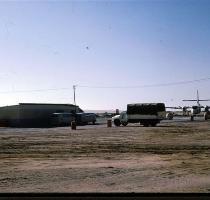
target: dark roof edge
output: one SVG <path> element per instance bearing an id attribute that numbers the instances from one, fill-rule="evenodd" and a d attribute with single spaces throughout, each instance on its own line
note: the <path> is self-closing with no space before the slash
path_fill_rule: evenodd
<path id="1" fill-rule="evenodd" d="M 162 104 L 166 104 L 164 103 L 159 102 L 157 103 L 130 103 L 126 105 L 153 105 Z"/>
<path id="2" fill-rule="evenodd" d="M 72 104 L 62 104 L 48 103 L 19 103 L 19 105 L 56 105 L 69 106 L 75 106 Z M 80 106 L 75 105 L 78 107 Z"/>

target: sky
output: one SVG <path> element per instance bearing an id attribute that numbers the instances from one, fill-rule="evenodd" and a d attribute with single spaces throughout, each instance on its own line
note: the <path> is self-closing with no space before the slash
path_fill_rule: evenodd
<path id="1" fill-rule="evenodd" d="M 197 88 L 201 99 L 210 99 L 210 1 L 179 0 L 169 1 L 171 0 L 108 1 L 70 1 L 0 1 L 0 106 L 11 105 L 22 103 L 74 103 L 73 85 L 76 85 L 76 104 L 83 109 L 101 110 L 108 109 L 116 109 L 125 110 L 128 103 L 157 102 L 163 102 L 168 106 L 175 106 L 192 105 L 192 102 L 183 102 L 182 99 L 195 99 Z M 210 105 L 206 101 L 203 105 Z M 194 81 L 203 79 L 202 81 Z"/>

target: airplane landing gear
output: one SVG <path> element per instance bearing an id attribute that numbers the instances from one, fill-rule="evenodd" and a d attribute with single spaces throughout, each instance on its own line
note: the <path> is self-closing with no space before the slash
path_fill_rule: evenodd
<path id="1" fill-rule="evenodd" d="M 204 115 L 204 120 L 207 120 L 208 119 L 207 114 L 206 112 Z"/>
<path id="2" fill-rule="evenodd" d="M 208 118 L 208 112 L 204 113 L 204 120 L 207 120 Z"/>

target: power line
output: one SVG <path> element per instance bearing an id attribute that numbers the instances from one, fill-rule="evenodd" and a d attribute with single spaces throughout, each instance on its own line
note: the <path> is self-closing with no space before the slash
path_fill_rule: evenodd
<path id="1" fill-rule="evenodd" d="M 208 77 L 206 78 L 198 79 L 186 81 L 173 82 L 167 83 L 154 84 L 142 85 L 125 86 L 90 86 L 82 85 L 78 85 L 78 87 L 91 88 L 111 88 L 115 89 L 116 87 L 116 89 L 120 88 L 124 89 L 123 88 L 127 89 L 132 88 L 138 88 L 155 87 L 169 86 L 178 85 L 188 84 L 192 83 L 199 82 L 210 80 L 210 77 Z"/>
<path id="2" fill-rule="evenodd" d="M 210 77 L 205 78 L 197 79 L 185 81 L 174 82 L 164 83 L 156 84 L 140 85 L 122 86 L 100 86 L 80 85 L 75 85 L 78 87 L 83 88 L 108 89 L 136 89 L 141 88 L 158 87 L 171 86 L 178 85 L 191 84 L 193 83 L 206 81 L 210 80 Z M 47 88 L 49 89 L 44 89 L 26 90 L 20 90 L 4 91 L 0 91 L 1 94 L 16 93 L 23 93 L 40 92 L 53 91 L 66 90 L 70 90 L 73 88 Z"/>
<path id="3" fill-rule="evenodd" d="M 71 88 L 50 88 L 48 89 L 43 89 L 29 90 L 19 90 L 5 91 L 1 91 L 0 93 L 2 94 L 6 93 L 4 94 L 11 93 L 25 93 L 38 92 L 53 91 L 65 90 L 69 90 Z"/>

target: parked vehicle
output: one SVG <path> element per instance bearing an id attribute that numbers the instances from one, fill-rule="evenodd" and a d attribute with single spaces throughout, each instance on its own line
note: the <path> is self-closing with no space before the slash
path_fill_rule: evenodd
<path id="1" fill-rule="evenodd" d="M 53 113 L 52 116 L 51 121 L 51 125 L 54 126 L 70 126 L 72 121 L 76 121 L 76 124 L 79 125 L 85 125 L 90 123 L 95 124 L 96 120 L 96 114 L 92 113 L 60 113 Z"/>
<path id="2" fill-rule="evenodd" d="M 54 126 L 70 126 L 72 121 L 76 120 L 75 119 L 75 115 L 71 113 L 53 113 L 52 116 L 51 121 L 51 125 Z"/>
<path id="3" fill-rule="evenodd" d="M 77 124 L 81 124 L 83 125 L 88 124 L 90 123 L 95 124 L 96 120 L 96 114 L 92 113 L 76 113 L 76 122 Z"/>
<path id="4" fill-rule="evenodd" d="M 174 115 L 173 112 L 167 112 L 166 115 L 166 119 L 169 120 L 173 120 Z"/>
<path id="5" fill-rule="evenodd" d="M 115 115 L 117 116 L 112 117 L 112 121 L 114 122 L 115 126 L 120 126 L 121 124 L 124 126 L 125 126 L 129 123 L 139 123 L 143 125 L 144 126 L 156 126 L 161 120 L 165 119 L 166 115 L 165 104 L 163 103 L 138 103 L 134 104 L 128 104 L 127 107 L 127 111 L 122 112 L 120 115 Z"/>

